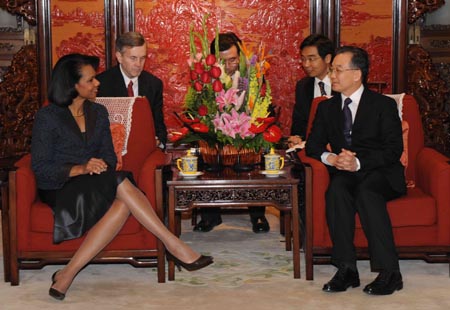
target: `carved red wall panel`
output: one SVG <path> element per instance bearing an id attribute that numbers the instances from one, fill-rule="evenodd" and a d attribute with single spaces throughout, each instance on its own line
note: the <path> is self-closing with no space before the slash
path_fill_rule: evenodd
<path id="1" fill-rule="evenodd" d="M 101 61 L 99 70 L 103 71 L 105 67 L 104 57 L 105 49 L 104 0 L 51 0 L 51 21 L 52 43 L 52 55 L 53 65 L 62 56 L 67 54 L 76 52 L 91 55 L 95 55 L 100 57 Z"/>
<path id="2" fill-rule="evenodd" d="M 281 1 L 249 0 L 196 1 L 192 0 L 160 1 L 135 0 L 135 17 L 136 29 L 144 34 L 149 44 L 149 59 L 145 67 L 163 80 L 165 87 L 164 93 L 166 122 L 169 129 L 178 126 L 171 116 L 173 111 L 180 111 L 188 81 L 186 60 L 188 56 L 188 31 L 192 22 L 198 30 L 204 14 L 210 14 L 208 25 L 211 40 L 216 26 L 222 31 L 234 31 L 248 44 L 255 46 L 261 41 L 265 42 L 275 57 L 271 60 L 272 66 L 268 75 L 273 89 L 274 104 L 280 107 L 280 121 L 283 125 L 284 134 L 288 135 L 291 119 L 291 113 L 294 102 L 294 94 L 295 82 L 305 75 L 299 63 L 298 47 L 300 43 L 309 33 L 309 0 L 285 0 Z M 367 0 L 341 0 L 341 44 L 355 44 L 369 50 L 372 64 L 369 81 L 386 81 L 389 85 L 382 91 L 391 92 L 392 59 L 392 1 L 388 0 L 373 1 Z M 78 52 L 96 55 L 101 58 L 100 71 L 105 69 L 104 58 L 105 41 L 104 34 L 104 0 L 51 0 L 53 63 L 62 55 L 72 52 Z"/>
<path id="3" fill-rule="evenodd" d="M 370 0 L 341 0 L 341 12 L 340 39 L 341 45 L 357 45 L 367 50 L 370 56 L 371 64 L 369 76 L 369 81 L 387 82 L 387 87 L 383 89 L 384 94 L 392 92 L 392 35 L 393 31 L 392 16 L 392 0 L 380 0 L 376 1 Z"/>
<path id="4" fill-rule="evenodd" d="M 168 128 L 177 128 L 177 124 L 171 116 L 173 111 L 180 111 L 189 79 L 187 61 L 189 53 L 189 28 L 192 22 L 199 31 L 203 15 L 210 14 L 207 25 L 210 30 L 210 41 L 214 36 L 214 28 L 219 25 L 220 31 L 233 31 L 248 45 L 255 46 L 263 41 L 274 56 L 271 60 L 271 66 L 268 77 L 272 87 L 273 103 L 281 108 L 280 121 L 283 125 L 284 134 L 288 136 L 291 120 L 291 115 L 294 102 L 295 84 L 297 80 L 304 76 L 299 60 L 299 44 L 309 33 L 309 0 L 288 0 L 278 1 L 256 0 L 202 1 L 195 0 L 163 1 L 157 1 L 135 0 L 135 13 L 136 29 L 144 34 L 149 44 L 149 57 L 145 68 L 163 80 L 165 89 L 164 91 L 165 119 Z"/>

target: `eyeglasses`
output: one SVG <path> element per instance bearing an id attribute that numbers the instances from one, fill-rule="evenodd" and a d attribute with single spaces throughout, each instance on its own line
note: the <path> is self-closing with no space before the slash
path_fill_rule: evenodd
<path id="1" fill-rule="evenodd" d="M 302 56 L 301 59 L 301 63 L 312 62 L 314 62 L 321 58 L 320 56 L 310 56 L 306 57 Z"/>
<path id="2" fill-rule="evenodd" d="M 229 65 L 234 65 L 238 63 L 239 63 L 239 58 L 237 57 L 232 57 L 234 58 L 225 59 L 223 60 L 224 64 Z"/>
<path id="3" fill-rule="evenodd" d="M 339 75 L 343 73 L 343 72 L 350 71 L 361 70 L 357 68 L 336 68 L 330 67 L 329 70 L 329 74 L 331 74 L 336 73 L 334 74 Z"/>

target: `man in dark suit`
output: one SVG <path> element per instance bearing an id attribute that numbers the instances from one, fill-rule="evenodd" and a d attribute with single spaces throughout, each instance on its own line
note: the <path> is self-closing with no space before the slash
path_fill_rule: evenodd
<path id="1" fill-rule="evenodd" d="M 302 66 L 307 76 L 297 82 L 296 87 L 295 99 L 296 101 L 293 111 L 291 129 L 291 136 L 288 140 L 290 147 L 300 144 L 306 139 L 306 133 L 311 104 L 314 98 L 326 95 L 330 96 L 335 94 L 332 90 L 329 75 L 329 67 L 334 53 L 334 49 L 332 41 L 324 35 L 316 34 L 312 34 L 303 40 L 300 46 L 301 60 Z"/>
<path id="2" fill-rule="evenodd" d="M 239 68 L 240 47 L 238 46 L 243 42 L 232 32 L 228 32 L 226 33 L 220 33 L 218 39 L 219 55 L 224 65 L 224 69 L 229 76 L 233 79 Z M 222 223 L 220 208 L 205 208 L 200 209 L 201 217 L 201 221 L 194 227 L 194 231 L 205 232 L 211 231 L 216 226 Z M 265 206 L 257 207 L 249 207 L 249 212 L 252 225 L 252 230 L 256 233 L 267 232 L 271 229 L 265 215 Z M 214 55 L 216 50 L 215 45 L 215 38 L 211 43 L 210 48 L 211 54 Z"/>
<path id="3" fill-rule="evenodd" d="M 319 104 L 311 131 L 306 144 L 307 155 L 322 161 L 328 168 L 330 175 L 330 182 L 326 194 L 326 212 L 329 231 L 333 246 L 332 251 L 332 264 L 338 268 L 337 274 L 322 288 L 327 292 L 345 291 L 349 287 L 356 287 L 360 285 L 356 263 L 357 259 L 353 242 L 355 223 L 355 214 L 358 212 L 368 243 L 372 269 L 380 272 L 376 279 L 364 288 L 364 292 L 375 295 L 387 295 L 403 288 L 403 284 L 389 216 L 386 207 L 387 202 L 406 193 L 406 186 L 403 167 L 399 161 L 403 150 L 402 131 L 396 102 L 392 99 L 372 91 L 365 86 L 369 69 L 369 62 L 367 52 L 359 47 L 345 46 L 337 49 L 330 70 L 333 90 L 341 93 Z M 332 151 L 326 150 L 329 142 Z"/>
<path id="4" fill-rule="evenodd" d="M 128 32 L 119 36 L 116 40 L 116 57 L 119 64 L 98 75 L 97 78 L 101 83 L 98 91 L 98 97 L 116 97 L 139 96 L 145 96 L 148 100 L 150 104 L 154 120 L 157 143 L 159 147 L 164 148 L 167 141 L 167 130 L 164 122 L 163 109 L 163 84 L 161 80 L 152 74 L 144 70 L 144 65 L 147 58 L 147 48 L 145 38 L 139 32 Z"/>

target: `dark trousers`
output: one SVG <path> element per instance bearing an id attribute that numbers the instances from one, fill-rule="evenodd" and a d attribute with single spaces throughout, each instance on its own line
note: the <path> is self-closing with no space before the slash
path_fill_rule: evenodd
<path id="1" fill-rule="evenodd" d="M 218 222 L 221 217 L 221 215 L 220 208 L 202 208 L 201 210 L 200 208 L 201 219 L 205 221 L 214 222 Z M 249 207 L 249 214 L 251 219 L 256 219 L 265 215 L 265 207 Z"/>
<path id="2" fill-rule="evenodd" d="M 355 217 L 356 211 L 359 215 L 362 227 L 368 241 L 369 250 L 372 270 L 399 270 L 398 258 L 394 242 L 391 223 L 386 207 L 387 201 L 401 196 L 391 188 L 387 179 L 380 172 L 374 171 L 369 173 L 361 173 L 339 172 L 331 176 L 329 185 L 326 195 L 326 214 L 331 239 L 333 244 L 332 255 L 332 264 L 338 267 L 346 266 L 356 270 L 356 254 L 354 245 Z"/>

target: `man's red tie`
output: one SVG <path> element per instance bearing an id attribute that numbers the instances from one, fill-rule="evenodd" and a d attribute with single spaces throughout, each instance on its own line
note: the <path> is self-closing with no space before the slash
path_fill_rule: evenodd
<path id="1" fill-rule="evenodd" d="M 133 81 L 132 83 L 131 79 L 128 85 L 128 96 L 130 97 L 134 97 L 133 85 Z"/>

